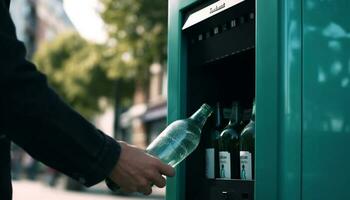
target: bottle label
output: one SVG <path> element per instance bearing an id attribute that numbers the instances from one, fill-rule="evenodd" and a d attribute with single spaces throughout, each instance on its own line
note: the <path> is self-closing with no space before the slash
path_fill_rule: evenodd
<path id="1" fill-rule="evenodd" d="M 213 148 L 207 148 L 206 151 L 206 178 L 210 179 L 214 179 L 215 177 L 215 149 Z"/>
<path id="2" fill-rule="evenodd" d="M 226 151 L 220 151 L 219 154 L 219 159 L 220 167 L 219 165 L 220 173 L 220 178 L 229 179 L 231 178 L 231 162 L 230 153 Z"/>
<path id="3" fill-rule="evenodd" d="M 240 176 L 242 180 L 252 180 L 252 154 L 248 151 L 240 151 Z"/>

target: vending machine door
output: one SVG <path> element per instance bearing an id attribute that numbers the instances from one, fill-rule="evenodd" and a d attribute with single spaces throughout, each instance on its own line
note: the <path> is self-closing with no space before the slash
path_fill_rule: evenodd
<path id="1" fill-rule="evenodd" d="M 350 48 L 350 28 L 349 13 L 350 3 L 348 0 L 326 1 L 310 1 L 304 0 L 303 3 L 303 76 L 303 122 L 302 145 L 302 199 L 306 200 L 319 199 L 323 200 L 330 199 L 350 199 L 349 187 L 350 173 L 350 160 L 348 159 L 350 151 L 349 145 L 350 137 L 350 109 L 349 105 L 350 99 L 350 58 L 349 54 Z"/>
<path id="2" fill-rule="evenodd" d="M 350 23 L 348 16 L 349 1 L 345 0 L 332 1 L 296 0 L 255 0 L 255 37 L 254 46 L 243 54 L 249 61 L 254 51 L 255 98 L 256 102 L 256 142 L 254 194 L 254 200 L 302 200 L 350 199 L 348 188 L 350 176 L 348 171 L 350 167 L 348 141 L 350 141 L 350 110 L 348 109 L 350 80 L 349 64 L 350 38 Z M 169 0 L 169 7 L 168 65 L 169 77 L 169 87 L 168 118 L 169 122 L 185 116 L 203 97 L 199 95 L 191 95 L 188 91 L 195 91 L 191 85 L 194 79 L 200 80 L 204 72 L 200 70 L 215 68 L 219 71 L 232 72 L 227 66 L 227 60 L 214 61 L 218 56 L 211 57 L 216 53 L 222 54 L 214 48 L 208 49 L 198 48 L 198 57 L 188 57 L 193 48 L 189 47 L 187 31 L 203 25 L 202 21 L 214 19 L 218 14 L 195 18 L 185 25 L 188 11 L 194 8 L 200 10 L 219 1 L 183 0 Z M 249 184 L 235 187 L 232 181 L 210 182 L 204 188 L 202 179 L 194 172 L 189 170 L 193 164 L 193 159 L 200 161 L 201 151 L 196 151 L 193 156 L 178 167 L 176 177 L 168 179 L 166 200 L 194 200 L 187 197 L 193 194 L 188 190 L 198 190 L 202 187 L 203 194 L 207 190 L 219 193 L 216 199 L 247 199 L 249 195 L 236 196 L 236 188 L 249 188 Z M 222 52 L 247 44 L 246 40 L 235 43 L 229 42 L 221 45 L 234 45 L 229 48 L 223 48 Z M 252 66 L 249 62 L 239 61 L 229 56 L 232 62 L 247 63 L 243 66 Z M 193 66 L 200 66 L 198 74 L 190 70 Z M 204 90 L 212 86 L 203 80 Z M 220 5 L 213 7 L 215 12 L 224 8 Z M 245 73 L 250 74 L 251 68 L 247 67 Z M 215 76 L 214 70 L 207 74 Z M 252 98 L 249 91 L 246 99 Z M 221 61 L 223 68 L 218 66 Z M 209 40 L 205 44 L 211 44 Z"/>

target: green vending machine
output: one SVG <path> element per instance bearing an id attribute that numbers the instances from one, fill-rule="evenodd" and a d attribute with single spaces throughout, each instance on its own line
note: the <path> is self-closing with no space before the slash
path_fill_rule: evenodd
<path id="1" fill-rule="evenodd" d="M 350 145 L 350 83 L 350 22 L 349 18 L 350 0 L 218 0 L 169 0 L 168 68 L 169 81 L 168 100 L 168 122 L 187 117 L 203 103 L 214 106 L 221 104 L 224 124 L 228 123 L 227 113 L 234 102 L 239 103 L 241 110 L 251 109 L 254 101 L 256 106 L 255 127 L 255 146 L 253 171 L 254 177 L 250 180 L 243 180 L 239 177 L 223 178 L 220 172 L 209 179 L 206 175 L 206 147 L 212 131 L 216 127 L 214 118 L 209 121 L 203 131 L 200 145 L 176 170 L 176 177 L 168 179 L 166 200 L 311 200 L 350 199 L 348 188 L 350 184 Z M 231 165 L 239 166 L 240 164 L 231 162 Z"/>

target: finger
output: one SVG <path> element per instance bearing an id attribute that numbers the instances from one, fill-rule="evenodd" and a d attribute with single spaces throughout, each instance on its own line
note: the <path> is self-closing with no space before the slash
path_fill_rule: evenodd
<path id="1" fill-rule="evenodd" d="M 158 174 L 153 175 L 151 178 L 153 184 L 160 188 L 161 188 L 165 187 L 166 183 L 166 179 L 160 174 L 156 173 Z"/>
<path id="2" fill-rule="evenodd" d="M 175 176 L 175 169 L 169 165 L 162 163 L 159 166 L 159 170 L 161 174 L 171 177 Z"/>
<path id="3" fill-rule="evenodd" d="M 152 191 L 151 185 L 150 185 L 146 187 L 142 187 L 138 189 L 138 192 L 143 193 L 145 195 L 149 195 L 153 192 Z"/>
<path id="4" fill-rule="evenodd" d="M 125 193 L 132 193 L 137 192 L 137 189 L 135 188 L 121 188 L 120 190 Z"/>

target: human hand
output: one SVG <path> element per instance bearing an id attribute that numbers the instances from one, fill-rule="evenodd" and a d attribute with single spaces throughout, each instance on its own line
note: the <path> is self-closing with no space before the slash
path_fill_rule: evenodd
<path id="1" fill-rule="evenodd" d="M 122 191 L 129 192 L 139 192 L 148 195 L 152 193 L 152 188 L 151 188 L 153 184 L 161 188 L 166 186 L 166 182 L 165 178 L 161 175 L 170 176 L 174 176 L 175 172 L 174 168 L 161 162 L 159 159 L 148 154 L 144 151 L 134 146 L 128 144 L 124 142 L 119 142 L 121 147 L 121 153 L 118 162 L 112 171 L 109 178 L 120 187 Z"/>

